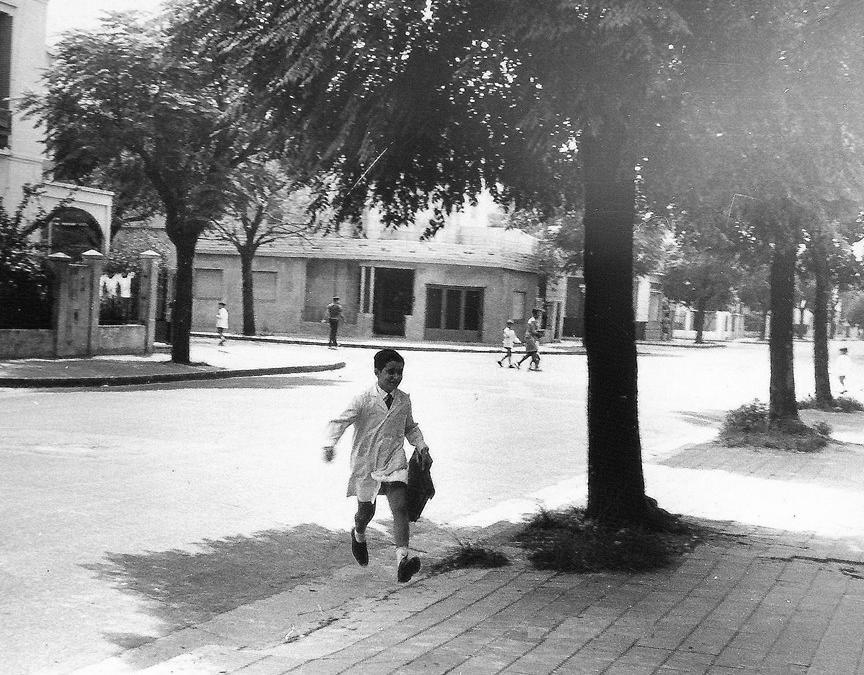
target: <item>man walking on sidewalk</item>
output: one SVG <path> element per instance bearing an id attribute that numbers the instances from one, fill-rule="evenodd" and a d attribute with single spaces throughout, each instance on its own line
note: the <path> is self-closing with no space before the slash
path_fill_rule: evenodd
<path id="1" fill-rule="evenodd" d="M 327 307 L 327 313 L 330 329 L 328 345 L 329 349 L 335 349 L 338 347 L 337 338 L 338 327 L 343 315 L 343 309 L 339 301 L 339 296 L 334 296 L 331 303 Z"/>

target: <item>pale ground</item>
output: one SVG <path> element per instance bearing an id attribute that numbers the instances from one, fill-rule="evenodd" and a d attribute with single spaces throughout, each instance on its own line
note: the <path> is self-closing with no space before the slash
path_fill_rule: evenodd
<path id="1" fill-rule="evenodd" d="M 324 424 L 357 389 L 371 383 L 371 350 L 240 345 L 219 351 L 211 341 L 197 341 L 193 358 L 212 361 L 234 358 L 245 364 L 339 356 L 348 367 L 329 373 L 155 386 L 49 391 L 0 389 L 0 516 L 7 532 L 0 561 L 0 646 L 8 672 L 67 672 L 169 631 L 178 625 L 286 588 L 351 563 L 343 540 L 354 508 L 344 495 L 349 440 L 344 438 L 333 466 L 320 463 L 319 447 Z M 439 490 L 417 532 L 438 551 L 449 540 L 443 528 L 486 525 L 502 520 L 517 520 L 540 505 L 553 507 L 585 500 L 585 356 L 546 356 L 541 374 L 498 369 L 493 354 L 408 353 L 404 389 L 409 392 L 436 461 L 433 471 Z M 681 447 L 712 439 L 724 412 L 756 397 L 767 399 L 767 346 L 734 345 L 717 350 L 651 349 L 640 360 L 640 410 L 647 491 L 672 512 L 827 534 L 861 533 L 862 492 L 852 482 L 844 490 L 803 482 L 757 479 L 737 471 L 695 468 L 677 460 Z M 796 344 L 799 396 L 807 395 L 812 377 L 808 363 L 809 342 Z M 379 555 L 386 555 L 388 511 L 383 507 L 376 521 Z M 864 345 L 855 342 L 849 348 L 860 372 Z M 861 465 L 861 447 L 849 448 L 850 470 Z M 847 429 L 848 439 L 859 433 L 863 424 Z"/>

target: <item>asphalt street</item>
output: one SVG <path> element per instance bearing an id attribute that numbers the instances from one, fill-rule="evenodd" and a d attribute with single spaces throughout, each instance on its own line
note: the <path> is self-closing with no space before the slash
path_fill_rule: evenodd
<path id="1" fill-rule="evenodd" d="M 337 355 L 347 368 L 320 374 L 116 388 L 44 390 L 0 390 L 0 506 L 4 531 L 0 573 L 0 647 L 6 672 L 67 672 L 178 628 L 312 579 L 351 560 L 344 544 L 354 505 L 344 497 L 349 439 L 343 439 L 333 465 L 322 464 L 319 449 L 325 423 L 356 391 L 372 383 L 372 349 L 341 349 Z M 488 525 L 504 518 L 515 519 L 538 504 L 580 499 L 584 486 L 586 357 L 550 354 L 539 373 L 497 368 L 493 354 L 409 352 L 403 383 L 436 461 L 432 470 L 439 490 L 420 527 L 439 530 L 442 543 L 453 528 Z M 640 414 L 645 462 L 658 462 L 684 445 L 712 438 L 725 411 L 757 398 L 768 399 L 768 346 L 736 343 L 720 349 L 645 348 L 640 358 Z M 796 343 L 798 398 L 813 391 L 811 343 Z M 283 350 L 285 360 L 321 347 L 231 344 L 226 349 Z M 389 552 L 385 506 L 377 518 L 376 542 Z"/>

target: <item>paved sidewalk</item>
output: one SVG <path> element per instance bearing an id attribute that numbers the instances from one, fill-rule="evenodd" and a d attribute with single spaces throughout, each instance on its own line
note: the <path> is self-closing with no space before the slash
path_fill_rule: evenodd
<path id="1" fill-rule="evenodd" d="M 862 672 L 864 637 L 864 567 L 861 550 L 844 543 L 780 531 L 729 526 L 687 556 L 674 568 L 651 573 L 566 575 L 533 570 L 518 558 L 511 566 L 493 570 L 462 570 L 425 578 L 398 588 L 378 577 L 379 594 L 322 614 L 318 624 L 299 627 L 291 622 L 304 598 L 300 589 L 237 610 L 85 670 L 80 673 L 233 673 L 255 675 L 283 673 L 507 673 L 526 675 L 545 673 L 822 673 L 834 675 Z"/>
<path id="2" fill-rule="evenodd" d="M 345 567 L 327 578 L 236 609 L 80 671 L 83 675 L 211 673 L 262 675 L 281 673 L 434 673 L 539 675 L 545 673 L 715 673 L 818 673 L 835 675 L 864 673 L 864 493 L 859 480 L 864 471 L 864 445 L 846 445 L 807 455 L 731 448 L 721 456 L 702 447 L 687 447 L 658 464 L 645 465 L 648 490 L 665 506 L 701 516 L 693 519 L 714 533 L 671 568 L 648 573 L 564 574 L 533 570 L 518 549 L 506 549 L 513 564 L 495 570 L 459 570 L 432 576 L 423 570 L 409 585 L 396 584 L 388 551 L 374 551 L 369 568 Z M 434 555 L 443 551 L 449 542 L 430 540 L 421 520 L 413 545 Z M 847 422 L 864 441 L 864 412 Z M 505 525 L 491 541 L 507 541 Z"/>
<path id="3" fill-rule="evenodd" d="M 0 387 L 44 387 L 111 386 L 158 383 L 193 380 L 205 380 L 268 375 L 306 373 L 340 369 L 345 365 L 336 352 L 297 345 L 274 345 L 268 346 L 232 341 L 227 347 L 219 347 L 215 341 L 195 338 L 190 343 L 191 365 L 171 363 L 167 345 L 160 345 L 156 353 L 146 356 L 102 356 L 90 358 L 0 360 Z"/>

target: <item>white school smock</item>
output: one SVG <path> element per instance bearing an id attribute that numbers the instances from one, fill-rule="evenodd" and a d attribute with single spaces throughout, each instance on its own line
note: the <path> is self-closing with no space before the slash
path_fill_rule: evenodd
<path id="1" fill-rule="evenodd" d="M 413 419 L 410 397 L 399 389 L 392 391 L 393 399 L 389 410 L 384 401 L 385 392 L 376 385 L 356 396 L 342 413 L 329 422 L 324 447 L 334 447 L 349 425 L 355 425 L 350 462 L 351 471 L 346 496 L 357 496 L 360 501 L 375 501 L 382 482 L 407 481 L 407 458 L 403 446 L 406 439 L 415 448 L 422 449 L 427 447 L 418 425 Z"/>
<path id="2" fill-rule="evenodd" d="M 227 310 L 223 307 L 217 311 L 216 325 L 217 329 L 220 328 L 227 330 L 229 326 L 228 325 L 228 314 Z"/>
<path id="3" fill-rule="evenodd" d="M 503 339 L 502 341 L 505 348 L 512 348 L 515 344 L 519 344 L 520 342 L 514 330 L 510 328 L 505 328 L 503 331 Z"/>

